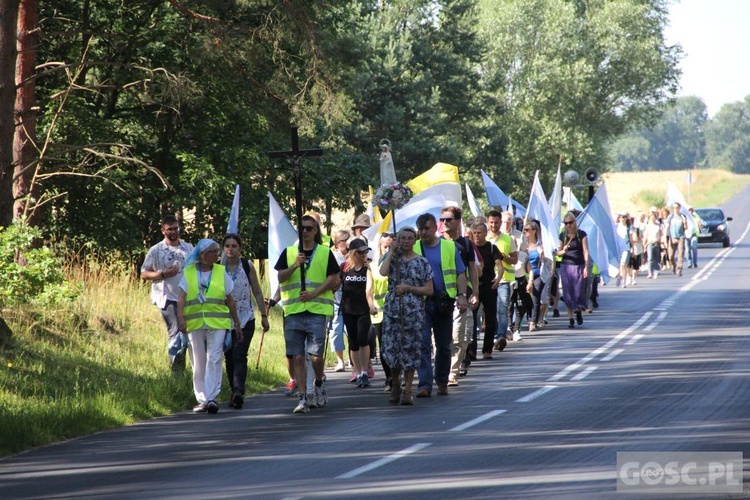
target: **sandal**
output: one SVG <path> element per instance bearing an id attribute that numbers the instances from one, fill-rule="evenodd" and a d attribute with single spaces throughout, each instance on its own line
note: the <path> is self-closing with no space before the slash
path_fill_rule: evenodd
<path id="1" fill-rule="evenodd" d="M 401 398 L 401 389 L 400 385 L 393 384 L 389 398 L 389 403 L 394 405 L 399 404 L 399 402 Z"/>
<path id="2" fill-rule="evenodd" d="M 414 404 L 413 399 L 410 392 L 405 392 L 401 395 L 401 399 L 400 404 L 403 405 L 412 405 Z"/>

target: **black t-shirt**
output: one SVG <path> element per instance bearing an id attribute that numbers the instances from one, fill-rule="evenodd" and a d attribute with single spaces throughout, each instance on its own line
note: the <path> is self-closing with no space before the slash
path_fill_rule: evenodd
<path id="1" fill-rule="evenodd" d="M 587 235 L 585 231 L 578 229 L 576 235 L 572 238 L 568 236 L 566 231 L 563 231 L 560 235 L 560 240 L 564 245 L 566 244 L 570 246 L 562 258 L 561 264 L 585 265 L 585 257 L 584 257 L 582 241 Z"/>
<path id="2" fill-rule="evenodd" d="M 343 314 L 364 315 L 369 314 L 369 305 L 367 301 L 366 292 L 368 266 L 362 266 L 361 270 L 356 270 L 345 263 L 341 271 L 342 287 L 342 295 L 340 309 Z"/>
<path id="3" fill-rule="evenodd" d="M 328 249 L 329 256 L 327 265 L 326 276 L 339 273 L 340 272 L 340 268 L 331 250 L 326 247 L 321 247 Z M 274 267 L 275 270 L 280 271 L 289 268 L 287 260 L 287 249 L 285 248 L 282 252 Z M 320 247 L 320 245 L 316 245 L 313 250 L 303 250 L 307 258 L 307 263 L 309 263 L 314 251 Z"/>
<path id="4" fill-rule="evenodd" d="M 457 244 L 457 249 L 465 266 L 468 270 L 470 262 L 475 262 L 476 259 L 475 256 L 473 244 L 469 239 L 463 236 L 461 236 L 454 240 L 453 241 Z"/>
<path id="5" fill-rule="evenodd" d="M 483 260 L 483 264 L 482 273 L 479 277 L 479 288 L 484 290 L 491 288 L 493 279 L 495 278 L 495 261 L 502 258 L 502 254 L 497 246 L 488 241 L 483 245 L 476 245 L 479 253 Z"/>

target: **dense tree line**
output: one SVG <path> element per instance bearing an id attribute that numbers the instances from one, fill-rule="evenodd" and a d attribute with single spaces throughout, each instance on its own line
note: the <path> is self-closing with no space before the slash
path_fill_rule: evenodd
<path id="1" fill-rule="evenodd" d="M 132 0 L 126 2 L 107 0 L 0 0 L 3 24 L 0 35 L 0 225 L 7 226 L 14 216 L 25 216 L 57 242 L 134 252 L 156 238 L 156 221 L 166 212 L 189 214 L 192 236 L 223 232 L 235 183 L 242 184 L 241 232 L 254 242 L 253 250 L 261 256 L 265 240 L 266 193 L 269 189 L 291 211 L 293 195 L 288 164 L 267 159 L 266 151 L 289 148 L 289 123 L 299 125 L 302 147 L 324 147 L 323 159 L 303 161 L 306 199 L 311 206 L 323 212 L 360 205 L 360 192 L 377 181 L 379 141 L 391 139 L 398 176 L 405 181 L 440 161 L 460 165 L 464 179 L 479 190 L 479 168 L 488 172 L 510 195 L 525 197 L 536 168 L 549 183 L 559 163 L 580 170 L 605 163 L 606 144 L 621 133 L 653 122 L 677 89 L 679 47 L 665 45 L 666 0 Z"/>
<path id="2" fill-rule="evenodd" d="M 708 117 L 706 105 L 699 97 L 688 97 L 680 98 L 666 108 L 653 126 L 638 128 L 616 139 L 610 146 L 613 169 L 620 171 L 665 170 L 703 168 L 717 168 L 729 170 L 736 173 L 750 173 L 750 95 L 743 101 L 725 104 L 713 118 Z"/>

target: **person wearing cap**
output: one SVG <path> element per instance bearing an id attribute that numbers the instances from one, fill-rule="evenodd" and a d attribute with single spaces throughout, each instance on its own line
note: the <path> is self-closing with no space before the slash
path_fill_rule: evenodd
<path id="1" fill-rule="evenodd" d="M 301 250 L 295 244 L 284 249 L 274 267 L 278 272 L 278 276 L 285 319 L 284 330 L 287 357 L 293 358 L 295 377 L 299 393 L 299 401 L 293 413 L 308 413 L 310 406 L 321 408 L 327 405 L 327 396 L 324 379 L 324 347 L 328 317 L 333 316 L 334 304 L 333 292 L 340 284 L 339 274 L 340 268 L 330 248 L 322 244 L 319 225 L 312 216 L 303 216 L 301 222 L 302 235 Z M 312 400 L 308 402 L 307 373 L 305 351 L 310 355 L 315 374 Z M 305 289 L 302 290 L 301 273 L 300 269 L 305 266 Z"/>
<path id="2" fill-rule="evenodd" d="M 192 410 L 196 413 L 206 412 L 216 414 L 219 410 L 216 400 L 221 390 L 223 375 L 223 354 L 228 330 L 234 330 L 239 342 L 243 342 L 243 333 L 240 327 L 241 323 L 231 293 L 234 287 L 234 281 L 227 275 L 225 267 L 217 264 L 221 245 L 210 239 L 201 239 L 185 261 L 185 269 L 179 285 L 180 293 L 177 303 L 177 321 L 179 329 L 187 332 L 190 340 L 190 354 L 193 371 L 193 390 L 198 403 Z"/>
<path id="3" fill-rule="evenodd" d="M 364 388 L 370 386 L 370 382 L 367 370 L 370 358 L 370 344 L 371 316 L 377 313 L 373 295 L 373 277 L 368 265 L 367 256 L 371 250 L 365 241 L 360 238 L 356 238 L 349 243 L 349 251 L 341 270 L 342 291 L 340 308 L 348 337 L 350 354 L 355 373 L 357 373 L 356 386 Z"/>
<path id="4" fill-rule="evenodd" d="M 161 222 L 161 229 L 164 239 L 149 249 L 141 268 L 141 279 L 151 282 L 150 300 L 159 308 L 167 328 L 168 340 L 168 352 L 170 356 L 170 366 L 173 371 L 183 371 L 186 365 L 185 350 L 181 340 L 180 331 L 177 325 L 176 307 L 179 294 L 179 284 L 183 274 L 185 260 L 193 249 L 192 245 L 180 239 L 180 225 L 177 218 L 171 215 L 166 215 Z"/>
<path id="5" fill-rule="evenodd" d="M 329 325 L 329 332 L 332 351 L 335 353 L 337 360 L 335 371 L 340 372 L 346 371 L 343 354 L 345 349 L 344 336 L 344 323 L 340 314 L 341 292 L 340 288 L 334 292 L 334 313 Z M 337 230 L 334 234 L 334 242 L 333 253 L 339 266 L 343 265 L 346 259 L 346 255 L 348 251 L 348 241 L 351 237 L 351 233 L 347 230 Z"/>
<path id="6" fill-rule="evenodd" d="M 362 239 L 369 244 L 367 237 L 363 234 L 364 230 L 365 230 L 371 227 L 370 219 L 367 214 L 361 214 L 356 217 L 355 221 L 352 227 L 353 237 Z"/>

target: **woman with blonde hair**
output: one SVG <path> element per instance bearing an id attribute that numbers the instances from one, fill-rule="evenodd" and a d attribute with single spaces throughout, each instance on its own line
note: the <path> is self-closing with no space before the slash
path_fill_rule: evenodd
<path id="1" fill-rule="evenodd" d="M 580 326 L 583 322 L 582 311 L 587 308 L 587 302 L 585 294 L 586 284 L 586 279 L 588 275 L 589 254 L 588 239 L 585 231 L 578 229 L 575 214 L 569 211 L 564 218 L 564 229 L 560 235 L 559 246 L 556 255 L 562 258 L 559 266 L 565 304 L 569 319 L 569 328 L 574 328 L 576 323 Z M 573 317 L 575 312 L 575 322 Z"/>

